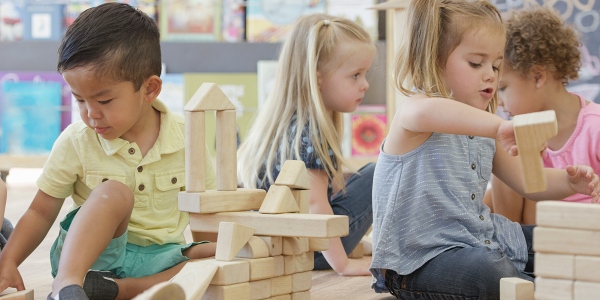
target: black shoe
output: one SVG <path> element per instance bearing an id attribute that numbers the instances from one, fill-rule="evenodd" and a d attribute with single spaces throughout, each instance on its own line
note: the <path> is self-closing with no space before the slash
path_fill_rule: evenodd
<path id="1" fill-rule="evenodd" d="M 59 300 L 89 300 L 89 299 L 81 286 L 74 284 L 63 287 L 59 292 L 58 295 Z M 55 299 L 51 297 L 51 293 L 47 296 L 47 300 L 53 300 Z"/>
<path id="2" fill-rule="evenodd" d="M 90 300 L 114 300 L 118 296 L 119 288 L 114 279 L 119 279 L 122 278 L 108 271 L 97 271 L 89 270 L 84 279 L 83 289 L 85 293 Z"/>

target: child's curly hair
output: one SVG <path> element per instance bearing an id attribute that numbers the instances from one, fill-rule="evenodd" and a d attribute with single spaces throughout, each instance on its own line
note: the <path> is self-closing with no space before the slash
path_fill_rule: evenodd
<path id="1" fill-rule="evenodd" d="M 533 66 L 537 65 L 545 67 L 554 74 L 555 79 L 561 79 L 565 85 L 571 80 L 576 80 L 581 65 L 580 58 L 580 48 L 579 33 L 570 25 L 565 23 L 554 9 L 546 7 L 535 7 L 526 9 L 516 10 L 509 12 L 505 21 L 507 36 L 504 61 L 516 71 L 526 75 Z"/>

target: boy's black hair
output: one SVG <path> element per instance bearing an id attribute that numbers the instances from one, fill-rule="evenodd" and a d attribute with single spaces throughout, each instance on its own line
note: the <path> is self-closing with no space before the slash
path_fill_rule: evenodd
<path id="1" fill-rule="evenodd" d="M 57 70 L 61 74 L 65 71 L 84 66 L 93 68 L 98 76 L 106 76 L 113 81 L 131 81 L 134 85 L 135 91 L 138 91 L 144 81 L 152 75 L 160 76 L 161 68 L 160 34 L 156 22 L 146 14 L 124 3 L 107 3 L 85 10 L 68 28 L 59 48 Z"/>

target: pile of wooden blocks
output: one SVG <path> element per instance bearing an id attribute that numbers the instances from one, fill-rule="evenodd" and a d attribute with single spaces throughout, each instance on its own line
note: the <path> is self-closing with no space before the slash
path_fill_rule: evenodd
<path id="1" fill-rule="evenodd" d="M 544 201 L 537 204 L 536 221 L 538 226 L 534 229 L 535 271 L 535 299 L 578 300 L 595 300 L 600 299 L 600 204 L 573 203 L 558 201 Z"/>
<path id="2" fill-rule="evenodd" d="M 190 213 L 190 229 L 197 233 L 218 233 L 216 254 L 215 258 L 188 263 L 180 273 L 171 280 L 181 285 L 186 293 L 186 299 L 280 299 L 301 300 L 310 299 L 314 261 L 313 251 L 323 251 L 329 248 L 329 238 L 348 235 L 348 216 L 308 214 L 309 180 L 304 162 L 291 160 L 285 162 L 275 183 L 269 190 L 237 188 L 237 177 L 235 108 L 215 84 L 205 82 L 185 106 L 186 128 L 186 191 L 179 194 L 179 209 Z M 215 109 L 217 120 L 217 190 L 205 190 L 205 167 L 204 112 Z"/>

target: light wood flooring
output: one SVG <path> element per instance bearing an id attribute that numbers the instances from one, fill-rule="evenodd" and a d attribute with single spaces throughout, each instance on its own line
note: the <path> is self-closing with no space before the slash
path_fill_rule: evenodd
<path id="1" fill-rule="evenodd" d="M 313 271 L 313 286 L 311 290 L 311 300 L 320 300 L 342 299 L 351 300 L 356 299 L 373 300 L 377 299 L 386 300 L 396 299 L 388 294 L 377 294 L 370 288 L 371 276 L 347 277 L 340 276 L 332 271 Z M 52 278 L 50 274 L 49 250 L 58 233 L 58 220 L 41 244 L 25 261 L 19 268 L 26 287 L 34 290 L 36 300 L 45 300 L 51 289 Z M 39 169 L 11 169 L 7 178 L 8 198 L 5 215 L 15 225 L 27 209 L 37 190 L 35 183 L 40 171 Z M 67 199 L 58 219 L 59 221 L 63 218 L 71 204 L 71 200 Z M 188 231 L 186 238 L 191 241 L 191 235 Z"/>

